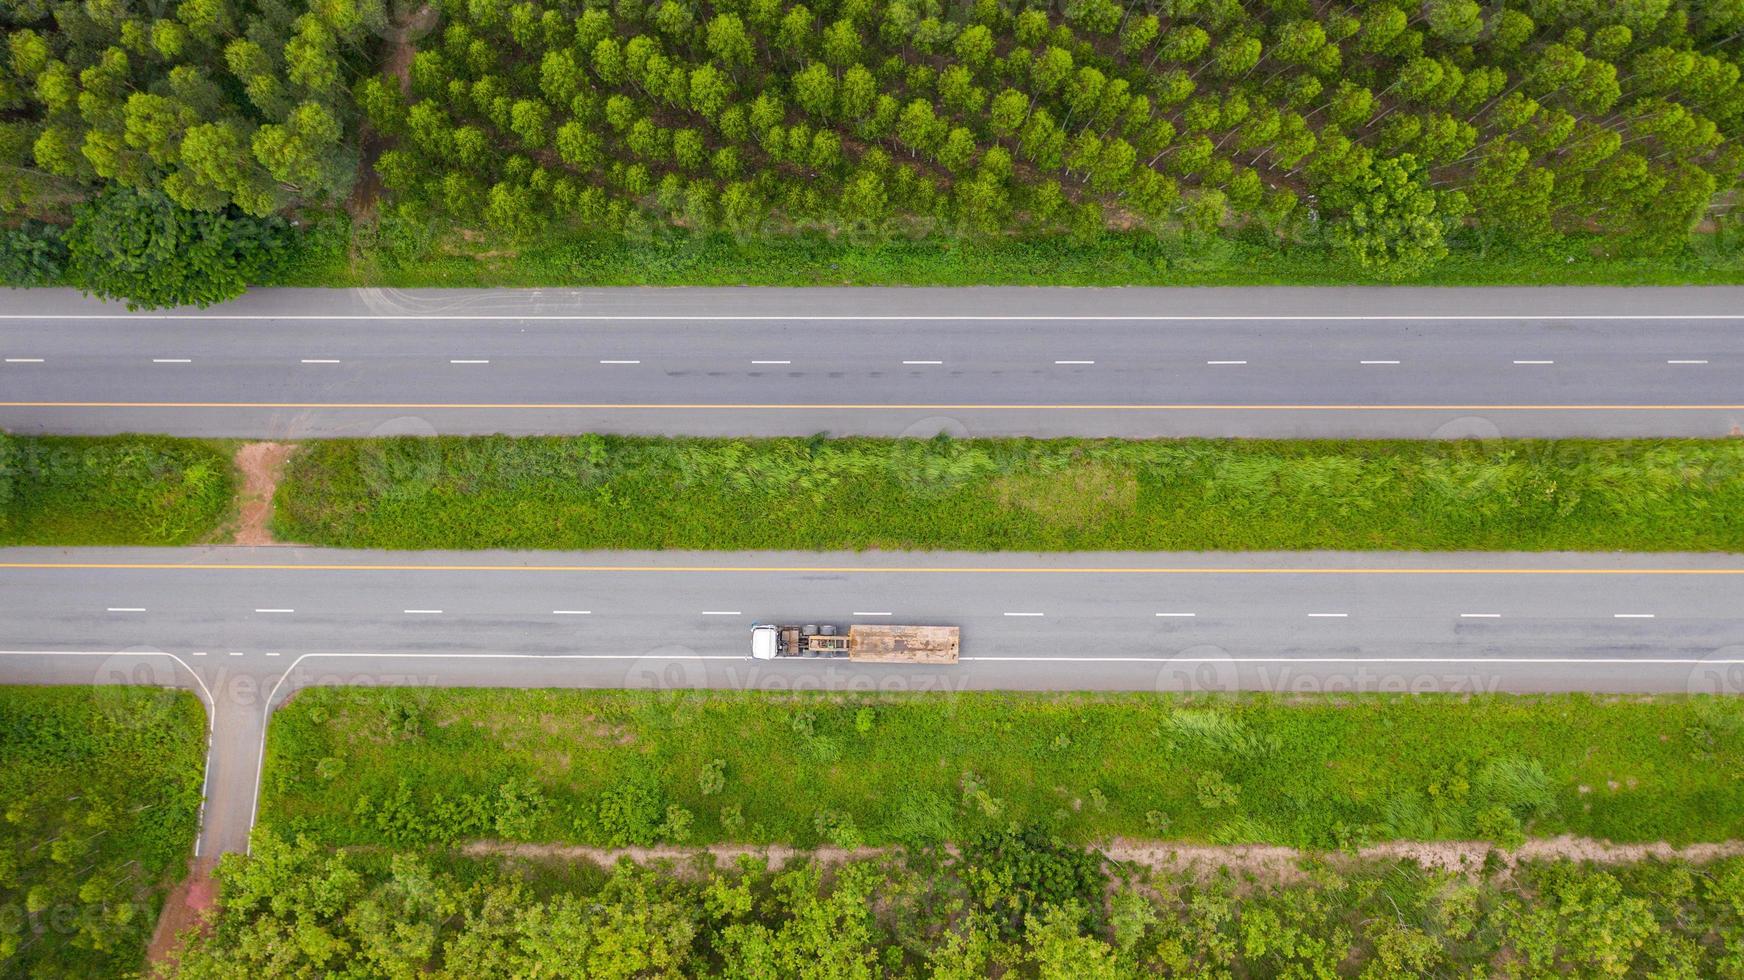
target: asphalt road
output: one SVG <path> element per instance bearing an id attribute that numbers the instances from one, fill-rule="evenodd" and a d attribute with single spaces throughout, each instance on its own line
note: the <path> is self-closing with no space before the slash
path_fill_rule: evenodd
<path id="1" fill-rule="evenodd" d="M 20 432 L 99 433 L 126 431 L 265 438 L 372 434 L 614 432 L 711 435 L 1025 435 L 1367 437 L 1724 435 L 1744 428 L 1744 289 L 985 289 L 420 291 L 262 290 L 214 310 L 132 314 L 60 290 L 7 293 L 0 317 L 0 426 Z"/>
<path id="2" fill-rule="evenodd" d="M 91 684 L 94 699 L 110 684 L 175 684 L 201 693 L 215 723 L 201 855 L 246 848 L 269 709 L 309 684 L 963 691 L 970 689 L 1127 689 L 1131 691 L 1478 691 L 1744 692 L 1744 564 L 1733 556 L 1675 555 L 852 555 L 641 553 L 407 553 L 226 548 L 222 549 L 9 549 L 1 552 L 0 683 Z M 960 624 L 964 662 L 951 669 L 816 662 L 753 663 L 746 655 L 752 622 Z"/>
<path id="3" fill-rule="evenodd" d="M 207 812 L 199 846 L 204 856 L 247 846 L 268 709 L 307 684 L 873 690 L 1057 689 L 1343 691 L 1619 691 L 1744 693 L 1744 565 L 1733 555 L 1174 554 L 406 553 L 224 548 L 220 549 L 12 549 L 0 551 L 6 601 L 0 604 L 0 683 L 91 683 L 94 698 L 110 683 L 168 684 L 198 691 L 214 718 Z M 828 661 L 750 662 L 747 629 L 758 620 L 959 624 L 963 629 L 963 663 L 955 667 L 860 666 Z"/>

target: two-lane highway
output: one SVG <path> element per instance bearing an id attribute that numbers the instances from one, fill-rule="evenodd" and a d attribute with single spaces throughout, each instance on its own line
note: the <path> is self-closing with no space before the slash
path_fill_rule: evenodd
<path id="1" fill-rule="evenodd" d="M 597 431 L 701 435 L 872 434 L 1360 437 L 1726 435 L 1744 425 L 1744 289 L 1611 290 L 934 290 L 260 291 L 216 310 L 131 315 L 58 292 L 31 292 L 0 318 L 0 426 L 23 432 L 163 431 L 175 434 L 286 438 L 373 433 L 535 433 Z"/>
<path id="2" fill-rule="evenodd" d="M 211 549 L 0 549 L 5 601 L 0 604 L 0 683 L 92 684 L 93 698 L 116 683 L 173 685 L 194 690 L 210 708 L 213 728 L 200 854 L 242 850 L 253 822 L 266 725 L 272 709 L 306 685 L 361 685 L 885 690 L 1054 689 L 1485 692 L 1495 691 L 1744 692 L 1744 565 L 1735 556 L 1328 553 L 1185 554 L 409 553 L 219 548 Z M 963 663 L 953 667 L 860 666 L 837 661 L 755 662 L 748 658 L 748 626 L 759 619 L 823 623 L 890 622 L 957 624 L 963 628 Z"/>
<path id="3" fill-rule="evenodd" d="M 1525 690 L 1685 690 L 1693 666 L 1744 653 L 1744 566 L 1733 556 L 1303 554 L 1020 554 L 404 553 L 232 548 L 176 551 L 0 551 L 9 599 L 0 610 L 0 632 L 14 651 L 159 649 L 208 663 L 287 661 L 305 653 L 387 655 L 518 653 L 530 658 L 577 657 L 609 662 L 610 682 L 623 683 L 623 663 L 651 656 L 695 660 L 699 684 L 724 685 L 729 664 L 745 678 L 746 630 L 757 620 L 961 624 L 968 682 L 993 687 L 1155 688 L 1160 668 L 1193 649 L 1251 678 L 1243 665 L 1284 667 L 1303 676 L 1344 676 L 1352 663 L 1408 675 L 1412 664 L 1452 664 L 1476 686 Z"/>

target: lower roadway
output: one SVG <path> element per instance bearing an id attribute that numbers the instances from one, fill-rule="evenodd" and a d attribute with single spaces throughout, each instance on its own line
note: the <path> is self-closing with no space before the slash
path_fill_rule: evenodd
<path id="1" fill-rule="evenodd" d="M 96 684 L 143 683 L 190 688 L 210 706 L 214 726 L 200 849 L 205 856 L 243 849 L 253 822 L 265 727 L 272 708 L 308 685 L 365 685 L 890 690 L 1029 689 L 1351 691 L 1570 691 L 1744 693 L 1744 561 L 1735 556 L 1331 553 L 1179 554 L 414 553 L 220 548 L 212 549 L 1 549 L 0 683 Z M 960 624 L 964 662 L 954 667 L 861 666 L 829 661 L 751 662 L 746 630 L 758 620 L 810 623 Z"/>

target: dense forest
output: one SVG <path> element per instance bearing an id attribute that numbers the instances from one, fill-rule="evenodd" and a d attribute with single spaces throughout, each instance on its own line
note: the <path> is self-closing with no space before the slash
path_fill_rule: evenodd
<path id="1" fill-rule="evenodd" d="M 1730 858 L 1704 865 L 1650 862 L 1607 868 L 1561 861 L 1454 871 L 1429 871 L 1413 862 L 1313 862 L 1271 870 L 1158 871 L 1104 861 L 1099 854 L 1022 829 L 985 833 L 953 853 L 925 851 L 824 866 L 801 859 L 775 872 L 761 858 L 723 867 L 642 868 L 626 861 L 605 872 L 585 862 L 497 862 L 409 852 L 338 853 L 261 833 L 249 858 L 226 856 L 216 932 L 197 942 L 172 976 L 202 978 L 317 976 L 466 978 L 533 977 L 957 978 L 995 977 L 1088 980 L 1161 976 L 1238 977 L 1736 977 L 1744 974 L 1744 860 Z"/>
<path id="2" fill-rule="evenodd" d="M 1072 0 L 1060 8 L 987 0 L 947 5 L 938 0 L 614 0 L 441 0 L 434 8 L 388 12 L 378 0 L 324 0 L 306 7 L 253 0 L 188 0 L 158 9 L 66 0 L 8 0 L 0 12 L 8 43 L 0 64 L 0 205 L 9 220 L 65 220 L 97 205 L 179 233 L 181 243 L 216 241 L 205 260 L 215 269 L 259 247 L 237 226 L 351 204 L 392 247 L 413 248 L 443 227 L 521 242 L 560 227 L 618 234 L 719 231 L 757 238 L 811 229 L 833 234 L 1094 236 L 1115 228 L 1319 243 L 1345 256 L 1355 275 L 1387 279 L 1415 275 L 1444 257 L 1454 229 L 1525 244 L 1565 234 L 1600 235 L 1618 252 L 1657 254 L 1684 247 L 1690 230 L 1728 215 L 1744 168 L 1744 5 L 1732 0 L 1374 0 L 1353 4 L 1284 0 Z M 123 248 L 73 223 L 67 239 L 32 223 L 7 232 L 8 279 L 52 275 L 65 250 Z"/>

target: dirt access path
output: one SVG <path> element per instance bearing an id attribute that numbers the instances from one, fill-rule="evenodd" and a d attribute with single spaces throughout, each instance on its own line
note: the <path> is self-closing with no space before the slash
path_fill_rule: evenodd
<path id="1" fill-rule="evenodd" d="M 257 442 L 244 444 L 237 451 L 233 460 L 237 470 L 243 474 L 244 480 L 240 493 L 238 522 L 231 544 L 256 546 L 276 544 L 270 529 L 272 501 L 286 461 L 299 446 L 290 443 Z"/>
<path id="2" fill-rule="evenodd" d="M 410 67 L 417 50 L 417 43 L 434 28 L 441 14 L 433 4 L 425 4 L 412 11 L 397 13 L 389 25 L 385 39 L 382 74 L 397 81 L 403 94 L 410 96 Z M 374 163 L 387 144 L 386 139 L 365 122 L 360 125 L 360 141 L 362 148 L 352 194 L 346 204 L 354 223 L 372 214 L 382 189 L 379 175 L 375 172 Z"/>
<path id="3" fill-rule="evenodd" d="M 1650 859 L 1680 859 L 1697 863 L 1744 854 L 1744 840 L 1673 847 L 1666 843 L 1618 844 L 1566 835 L 1530 840 L 1517 849 L 1503 849 L 1484 841 L 1426 842 L 1386 842 L 1362 848 L 1353 855 L 1337 852 L 1316 854 L 1286 847 L 1258 845 L 1199 845 L 1120 838 L 1099 849 L 1111 860 L 1161 870 L 1212 873 L 1225 868 L 1266 881 L 1289 882 L 1307 877 L 1300 867 L 1304 858 L 1315 857 L 1335 863 L 1409 859 L 1426 868 L 1458 872 L 1477 872 L 1493 850 L 1508 870 L 1523 861 L 1563 859 L 1620 865 Z M 794 860 L 815 859 L 826 864 L 873 857 L 893 849 L 863 847 L 852 851 L 829 847 L 807 850 L 778 846 L 719 845 L 702 848 L 606 848 L 476 841 L 462 848 L 467 855 L 529 858 L 539 860 L 586 860 L 608 866 L 626 857 L 639 863 L 666 861 L 682 865 L 706 854 L 724 865 L 741 856 L 763 857 L 775 869 Z"/>
<path id="4" fill-rule="evenodd" d="M 213 875 L 217 862 L 215 858 L 196 858 L 191 861 L 187 875 L 169 894 L 147 949 L 147 976 L 161 975 L 160 967 L 173 963 L 181 949 L 180 936 L 192 927 L 204 932 L 210 925 L 207 913 L 215 907 L 217 887 Z"/>

